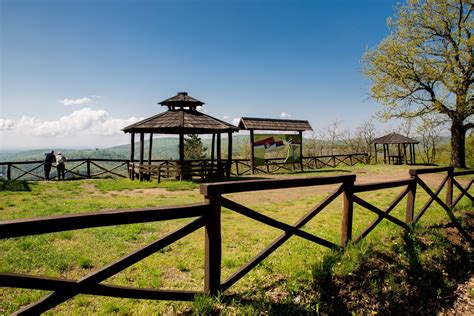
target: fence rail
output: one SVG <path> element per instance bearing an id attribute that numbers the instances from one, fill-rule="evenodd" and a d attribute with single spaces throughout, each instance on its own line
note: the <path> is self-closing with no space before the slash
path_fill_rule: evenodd
<path id="1" fill-rule="evenodd" d="M 180 161 L 174 160 L 160 159 L 152 160 L 150 165 L 145 164 L 139 165 L 137 161 L 130 162 L 126 159 L 98 158 L 83 158 L 79 159 L 69 159 L 66 165 L 65 176 L 71 178 L 99 178 L 104 176 L 127 177 L 133 177 L 137 174 L 142 174 L 155 175 L 158 179 L 165 178 L 173 178 L 178 171 L 177 165 Z M 0 162 L 0 172 L 6 180 L 42 180 L 44 176 L 43 168 L 44 161 L 38 160 L 36 161 L 18 161 Z M 335 168 L 342 165 L 352 166 L 358 163 L 367 163 L 367 154 L 360 154 L 333 155 L 309 157 L 303 157 L 302 162 L 303 168 L 314 169 L 329 167 Z M 204 178 L 211 174 L 224 174 L 229 160 L 223 159 L 221 165 L 217 165 L 217 160 L 201 159 L 189 161 L 190 175 Z M 271 158 L 265 160 L 265 164 L 254 169 L 258 173 L 275 173 L 281 170 L 291 171 L 302 168 L 299 163 L 289 164 L 285 163 L 283 158 Z M 231 160 L 231 174 L 235 176 L 250 174 L 251 168 L 250 159 L 240 159 L 236 158 Z M 52 179 L 56 178 L 53 165 Z"/>
<path id="2" fill-rule="evenodd" d="M 205 203 L 189 205 L 120 211 L 109 211 L 0 222 L 0 239 L 95 227 L 161 221 L 182 218 L 193 219 L 188 224 L 129 254 L 79 280 L 75 280 L 9 273 L 0 273 L 0 286 L 7 287 L 49 290 L 54 292 L 39 301 L 22 308 L 16 314 L 36 314 L 44 312 L 78 294 L 100 295 L 127 298 L 165 300 L 191 300 L 197 294 L 215 294 L 229 288 L 294 235 L 327 248 L 342 249 L 351 241 L 356 242 L 368 236 L 381 221 L 387 220 L 405 229 L 409 228 L 427 212 L 434 202 L 441 206 L 455 226 L 468 241 L 472 242 L 469 235 L 457 221 L 452 210 L 464 196 L 474 203 L 473 195 L 469 191 L 473 184 L 474 177 L 469 178 L 463 187 L 455 177 L 474 175 L 474 170 L 457 172 L 451 167 L 425 169 L 413 169 L 409 171 L 410 178 L 392 181 L 363 184 L 355 184 L 356 175 L 346 175 L 276 180 L 272 179 L 217 183 L 201 185 L 200 192 L 204 195 Z M 204 291 L 181 291 L 161 289 L 144 289 L 100 284 L 101 282 L 204 226 L 205 240 Z M 222 243 L 221 228 L 221 211 L 223 207 L 282 231 L 281 235 L 275 239 L 266 247 L 225 280 L 221 280 Z M 292 225 L 284 223 L 256 211 L 223 195 L 231 193 L 315 186 L 332 185 L 336 187 L 333 191 Z M 338 245 L 301 229 L 319 214 L 340 195 L 342 198 L 340 236 L 340 241 Z M 360 196 L 360 193 L 392 188 L 402 188 L 401 192 L 385 209 L 381 209 Z M 376 214 L 377 218 L 370 223 L 356 238 L 352 238 L 354 208 L 356 204 Z M 441 173 L 445 175 L 437 188 L 433 191 L 421 178 L 425 174 Z M 405 220 L 394 217 L 390 213 L 406 197 Z M 430 199 L 418 210 L 414 209 L 418 189 L 427 193 Z M 446 187 L 446 196 L 444 200 L 437 195 Z M 459 190 L 458 196 L 453 197 L 454 186 Z"/>

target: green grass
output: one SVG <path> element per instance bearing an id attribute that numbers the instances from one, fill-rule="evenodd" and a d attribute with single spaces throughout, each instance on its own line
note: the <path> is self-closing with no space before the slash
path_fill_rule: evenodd
<path id="1" fill-rule="evenodd" d="M 325 248 L 297 237 L 293 237 L 216 300 L 198 296 L 193 302 L 179 302 L 121 299 L 80 295 L 54 308 L 51 313 L 96 314 L 128 314 L 175 313 L 192 310 L 196 313 L 207 314 L 209 308 L 240 314 L 280 311 L 269 297 L 274 297 L 288 312 L 303 313 L 318 308 L 317 303 L 301 295 L 314 280 L 316 270 L 332 252 Z M 73 279 L 78 279 L 157 239 L 191 220 L 179 220 L 88 229 L 0 240 L 0 272 L 23 273 Z M 173 181 L 160 183 L 131 181 L 126 179 L 106 179 L 57 182 L 27 182 L 31 191 L 0 191 L 0 220 L 6 220 L 97 211 L 108 209 L 127 209 L 202 202 L 204 197 L 197 192 L 198 183 Z M 105 281 L 109 284 L 147 288 L 182 289 L 199 291 L 203 289 L 204 230 L 201 229 Z M 229 210 L 222 209 L 222 280 L 224 280 L 281 234 L 280 231 L 254 221 Z M 280 190 L 264 194 L 257 192 L 230 194 L 230 198 L 275 219 L 292 224 L 323 199 L 333 187 Z M 375 245 L 392 248 L 392 240 L 403 233 L 402 229 L 387 221 L 382 221 L 363 242 L 345 252 L 332 271 L 342 276 L 357 270 Z M 339 243 L 341 202 L 340 196 L 305 226 L 304 230 L 335 243 Z M 10 313 L 46 294 L 42 291 L 3 288 L 0 292 L 0 313 Z M 372 174 L 378 177 L 394 171 L 406 171 L 407 167 L 356 166 L 352 169 L 335 172 L 331 169 L 306 174 L 304 176 L 346 174 L 349 170 L 359 174 Z M 358 194 L 364 199 L 383 209 L 398 195 L 402 187 Z M 377 215 L 355 205 L 353 235 L 357 236 Z M 447 218 L 443 210 L 434 204 L 422 219 L 420 225 L 425 226 L 439 223 Z M 404 220 L 405 199 L 390 214 Z M 419 191 L 417 195 L 417 210 L 427 201 L 427 194 Z M 472 209 L 472 204 L 464 199 L 461 207 Z"/>

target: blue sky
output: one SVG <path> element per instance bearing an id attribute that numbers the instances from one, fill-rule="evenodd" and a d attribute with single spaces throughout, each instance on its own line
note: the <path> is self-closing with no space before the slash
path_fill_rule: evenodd
<path id="1" fill-rule="evenodd" d="M 368 97 L 369 83 L 361 74 L 361 59 L 366 48 L 376 46 L 388 33 L 386 19 L 393 14 L 396 1 L 368 0 L 362 1 L 340 0 L 313 1 L 187 0 L 170 1 L 92 0 L 46 1 L 0 0 L 1 65 L 0 149 L 16 147 L 93 147 L 126 143 L 129 139 L 119 131 L 122 126 L 141 118 L 150 116 L 165 110 L 155 103 L 184 90 L 205 103 L 206 114 L 230 121 L 242 116 L 279 118 L 284 113 L 296 119 L 308 119 L 316 131 L 338 118 L 344 128 L 353 128 L 371 117 L 380 107 Z"/>

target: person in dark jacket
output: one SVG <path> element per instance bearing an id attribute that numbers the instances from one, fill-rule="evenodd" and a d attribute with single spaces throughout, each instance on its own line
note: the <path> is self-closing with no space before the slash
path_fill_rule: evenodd
<path id="1" fill-rule="evenodd" d="M 54 151 L 51 151 L 51 153 L 45 153 L 44 168 L 44 180 L 49 180 L 49 176 L 53 162 L 55 162 L 56 159 L 55 158 Z"/>

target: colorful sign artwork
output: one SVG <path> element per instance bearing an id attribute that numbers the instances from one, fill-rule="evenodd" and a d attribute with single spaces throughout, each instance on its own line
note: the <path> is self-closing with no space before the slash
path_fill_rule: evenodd
<path id="1" fill-rule="evenodd" d="M 285 158 L 284 163 L 293 163 L 300 162 L 300 154 L 301 140 L 299 135 L 289 134 L 274 135 L 264 134 L 254 135 L 254 162 L 256 166 L 263 165 L 265 164 L 265 159 L 274 158 Z"/>

